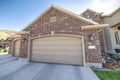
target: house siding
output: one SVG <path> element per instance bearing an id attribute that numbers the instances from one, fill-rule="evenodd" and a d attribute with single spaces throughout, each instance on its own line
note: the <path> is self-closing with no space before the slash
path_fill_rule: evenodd
<path id="1" fill-rule="evenodd" d="M 116 53 L 115 49 L 118 48 L 120 49 L 120 45 L 118 45 L 114 42 L 117 42 L 115 40 L 115 36 L 114 35 L 115 31 L 119 32 L 120 35 L 120 31 L 116 29 L 118 26 L 115 26 L 120 23 L 120 11 L 117 12 L 112 15 L 108 16 L 103 16 L 103 22 L 109 24 L 109 26 L 105 28 L 105 35 L 106 41 L 107 53 Z M 112 27 L 114 28 L 111 28 Z"/>

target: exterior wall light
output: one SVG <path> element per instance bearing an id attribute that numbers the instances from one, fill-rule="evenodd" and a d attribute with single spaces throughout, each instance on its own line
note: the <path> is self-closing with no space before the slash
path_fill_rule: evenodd
<path id="1" fill-rule="evenodd" d="M 93 35 L 89 35 L 88 38 L 90 40 L 94 40 L 94 39 Z"/>
<path id="2" fill-rule="evenodd" d="M 22 38 L 22 42 L 26 42 L 28 40 L 26 38 Z"/>

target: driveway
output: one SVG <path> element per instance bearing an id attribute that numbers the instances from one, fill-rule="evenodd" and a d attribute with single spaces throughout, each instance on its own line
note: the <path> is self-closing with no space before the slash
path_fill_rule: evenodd
<path id="1" fill-rule="evenodd" d="M 22 60 L 13 60 L 15 61 L 11 61 L 5 64 L 0 65 L 0 80 L 99 80 L 97 76 L 94 74 L 90 68 L 78 66 L 68 65 L 55 64 L 41 63 L 29 62 Z"/>
<path id="2" fill-rule="evenodd" d="M 11 61 L 18 60 L 18 58 L 16 57 L 12 57 L 11 55 L 0 53 L 0 65 L 3 64 L 7 63 Z"/>

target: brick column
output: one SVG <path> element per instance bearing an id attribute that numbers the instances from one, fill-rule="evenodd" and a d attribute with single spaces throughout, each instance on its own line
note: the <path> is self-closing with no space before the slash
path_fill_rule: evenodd
<path id="1" fill-rule="evenodd" d="M 87 66 L 92 67 L 99 66 L 97 67 L 101 66 L 99 67 L 103 66 L 101 64 L 102 58 L 101 53 L 100 42 L 99 37 L 98 30 L 89 30 L 85 31 L 84 41 L 85 39 L 84 43 L 85 41 L 85 54 L 86 62 Z M 91 40 L 90 37 L 90 36 L 92 36 Z"/>
<path id="2" fill-rule="evenodd" d="M 23 34 L 22 33 L 21 38 L 20 51 L 20 57 L 23 58 L 27 58 L 28 45 L 28 34 Z"/>

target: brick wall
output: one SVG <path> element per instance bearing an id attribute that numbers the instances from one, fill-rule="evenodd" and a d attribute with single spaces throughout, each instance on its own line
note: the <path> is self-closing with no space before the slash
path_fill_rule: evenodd
<path id="1" fill-rule="evenodd" d="M 21 45 L 20 50 L 20 55 L 19 56 L 23 58 L 26 58 L 27 56 L 28 44 L 28 36 L 29 35 L 25 34 L 21 36 L 21 42 L 20 47 Z M 25 39 L 26 39 L 26 40 L 25 41 Z"/>
<path id="2" fill-rule="evenodd" d="M 101 15 L 99 14 L 97 14 L 88 10 L 86 12 L 82 13 L 81 17 L 82 15 L 83 17 L 88 18 L 89 15 L 89 18 L 92 18 L 92 20 L 99 23 L 103 23 L 102 20 Z"/>
<path id="3" fill-rule="evenodd" d="M 102 59 L 101 55 L 101 51 L 99 37 L 98 30 L 89 30 L 85 31 L 84 41 L 85 45 L 85 50 L 86 62 L 99 63 L 101 62 L 101 57 Z M 94 40 L 90 40 L 89 37 L 89 35 L 92 35 Z M 89 46 L 95 46 L 95 49 L 90 49 Z"/>
<path id="4" fill-rule="evenodd" d="M 97 14 L 94 12 L 87 10 L 86 12 L 82 13 L 82 16 L 86 18 L 88 18 L 88 15 L 91 19 L 92 17 L 92 20 L 101 24 L 103 23 L 102 19 L 100 14 Z M 105 46 L 104 39 L 103 35 L 104 35 L 103 31 L 100 31 L 99 34 L 100 43 L 101 47 L 101 53 L 105 53 Z"/>
<path id="5" fill-rule="evenodd" d="M 39 36 L 47 35 L 51 34 L 51 31 L 54 31 L 55 34 L 66 34 L 75 35 L 84 36 L 85 40 L 84 38 L 85 48 L 86 62 L 94 62 L 98 63 L 101 62 L 101 57 L 100 48 L 98 34 L 98 30 L 87 31 L 83 31 L 81 28 L 83 27 L 81 26 L 89 25 L 92 23 L 88 23 L 81 20 L 79 20 L 75 18 L 61 12 L 54 9 L 53 9 L 50 11 L 41 18 L 34 23 L 35 24 L 30 25 L 29 32 L 30 30 L 30 37 L 34 37 Z M 94 36 L 95 38 L 92 42 L 92 44 L 96 46 L 96 47 L 97 48 L 92 50 L 88 49 L 88 39 L 87 39 L 89 34 L 93 34 L 94 32 Z M 23 42 L 21 45 L 20 54 L 26 54 L 26 50 L 24 50 L 24 49 L 27 44 L 28 43 L 23 44 Z M 50 18 L 53 17 L 57 17 L 55 18 L 57 19 L 52 22 L 50 22 Z M 21 36 L 24 37 L 24 35 Z"/>

